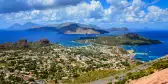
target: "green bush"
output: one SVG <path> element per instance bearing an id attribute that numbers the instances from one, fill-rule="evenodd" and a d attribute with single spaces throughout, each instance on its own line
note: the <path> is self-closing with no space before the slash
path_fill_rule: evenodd
<path id="1" fill-rule="evenodd" d="M 85 83 L 89 82 L 103 78 L 107 77 L 111 75 L 113 75 L 117 73 L 117 71 L 111 70 L 99 70 L 97 71 L 90 71 L 86 73 L 81 74 L 79 77 L 75 78 L 74 83 L 77 84 Z"/>

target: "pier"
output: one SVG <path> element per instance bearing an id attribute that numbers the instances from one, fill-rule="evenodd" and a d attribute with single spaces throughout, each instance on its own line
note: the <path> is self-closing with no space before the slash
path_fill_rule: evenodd
<path id="1" fill-rule="evenodd" d="M 133 54 L 140 55 L 148 55 L 148 53 L 135 53 Z"/>

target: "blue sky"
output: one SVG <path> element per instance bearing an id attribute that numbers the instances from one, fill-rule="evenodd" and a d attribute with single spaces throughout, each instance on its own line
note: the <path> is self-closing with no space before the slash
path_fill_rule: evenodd
<path id="1" fill-rule="evenodd" d="M 149 27 L 147 28 L 156 29 L 168 29 L 168 4 L 167 6 L 168 0 L 0 0 L 0 28 L 5 28 L 15 23 L 18 23 L 23 24 L 27 22 L 32 22 L 40 24 L 55 24 L 67 22 L 74 22 L 86 24 L 92 24 L 97 25 L 103 28 L 118 27 L 126 27 L 138 29 L 141 28 L 143 29 Z"/>

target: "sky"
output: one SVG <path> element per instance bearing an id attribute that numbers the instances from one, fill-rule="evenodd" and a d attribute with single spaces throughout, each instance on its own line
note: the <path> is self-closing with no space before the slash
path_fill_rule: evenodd
<path id="1" fill-rule="evenodd" d="M 155 29 L 168 29 L 168 0 L 0 0 L 0 28 L 5 28 L 15 23 L 18 23 L 23 24 L 27 22 L 31 22 L 44 25 L 49 24 L 56 24 L 68 22 L 74 22 L 78 23 L 87 24 L 97 25 L 101 27 L 102 28 L 121 27 L 125 27 L 137 29 L 141 28 L 142 29 L 148 28 Z"/>

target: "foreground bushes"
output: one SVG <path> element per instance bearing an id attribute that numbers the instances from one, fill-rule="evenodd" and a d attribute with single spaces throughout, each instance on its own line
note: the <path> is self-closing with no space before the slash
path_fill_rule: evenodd
<path id="1" fill-rule="evenodd" d="M 125 84 L 128 80 L 132 79 L 130 80 L 135 80 L 140 78 L 151 74 L 154 73 L 154 70 L 160 70 L 168 68 L 168 60 L 164 59 L 162 59 L 158 61 L 153 63 L 152 66 L 144 70 L 142 70 L 138 72 L 129 73 L 121 80 L 114 83 L 117 84 Z"/>
<path id="2" fill-rule="evenodd" d="M 74 84 L 78 84 L 90 82 L 96 80 L 110 76 L 115 74 L 118 73 L 117 71 L 113 70 L 99 70 L 95 71 L 90 71 L 82 74 L 78 77 L 74 79 L 76 80 L 73 81 Z M 72 84 L 72 81 L 68 81 L 69 83 L 71 82 Z M 67 81 L 66 81 L 66 82 L 67 82 Z"/>

